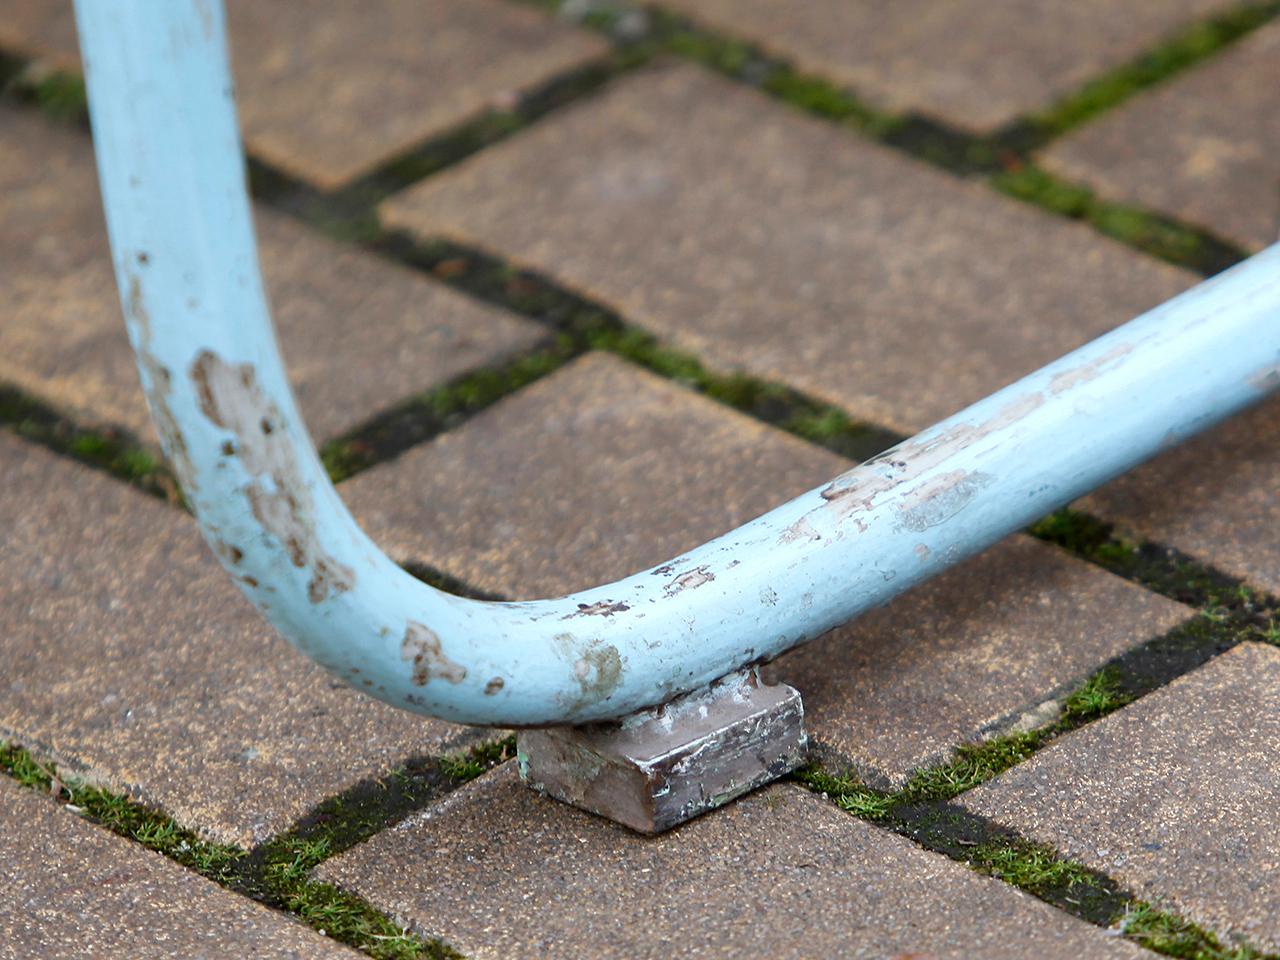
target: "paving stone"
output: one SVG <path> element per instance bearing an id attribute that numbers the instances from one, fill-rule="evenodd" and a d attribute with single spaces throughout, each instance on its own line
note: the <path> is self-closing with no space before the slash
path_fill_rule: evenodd
<path id="1" fill-rule="evenodd" d="M 404 923 L 444 939 L 475 958 L 500 957 L 811 957 L 816 956 L 919 957 L 1139 957 L 1136 948 L 964 867 L 854 819 L 794 785 L 774 786 L 659 837 L 650 839 L 535 794 L 521 784 L 508 764 L 443 801 L 320 867 L 317 874 L 365 897 Z"/>
<path id="2" fill-rule="evenodd" d="M 769 0 L 662 0 L 662 4 L 720 31 L 735 34 L 795 63 L 803 70 L 824 74 L 889 110 L 918 112 L 976 133 L 991 133 L 1022 115 L 1045 108 L 1102 73 L 1130 61 L 1192 21 L 1232 7 L 1229 0 L 1129 0 L 1121 4 L 1101 0 L 1067 3 L 1039 0 L 997 3 L 969 0 L 940 4 L 924 0 L 899 0 L 890 4 L 848 3 L 841 0 L 810 0 L 796 5 Z"/>
<path id="3" fill-rule="evenodd" d="M 1099 489 L 1080 503 L 1082 509 L 1116 524 L 1124 534 L 1175 548 L 1276 596 L 1280 596 L 1280 543 L 1275 534 L 1280 525 L 1280 399 L 1274 396 L 1254 409 L 1234 417 Z"/>
<path id="4" fill-rule="evenodd" d="M 162 808 L 182 824 L 222 841 L 252 844 L 286 828 L 323 799 L 413 757 L 447 749 L 464 728 L 411 715 L 375 701 L 332 679 L 275 635 L 207 553 L 190 517 L 98 473 L 0 433 L 0 653 L 0 738 L 18 741 L 85 776 Z"/>
<path id="5" fill-rule="evenodd" d="M 0 776 L 0 958 L 128 957 L 143 960 L 155 958 L 210 958 L 231 956 L 293 960 L 316 957 L 355 958 L 361 955 L 327 939 L 278 913 L 230 892 L 135 844 L 82 820 L 51 801 Z"/>
<path id="6" fill-rule="evenodd" d="M 1280 123 L 1276 123 L 1274 91 L 1280 88 L 1280 25 L 1278 21 L 1262 28 L 1207 63 L 1133 100 L 1056 143 L 1044 156 L 1045 165 L 1070 178 L 1082 181 L 1109 198 L 1139 204 L 1202 226 L 1249 249 L 1259 249 L 1280 239 Z"/>
<path id="7" fill-rule="evenodd" d="M 919 768 L 947 761 L 957 743 L 1004 731 L 1038 706 L 1032 721 L 1036 726 L 1056 716 L 1056 696 L 1115 656 L 1163 634 L 1194 614 L 1190 609 L 1099 570 L 1026 536 L 1011 538 L 838 631 L 788 655 L 776 665 L 779 675 L 802 692 L 810 734 L 851 760 L 863 779 L 880 786 L 900 787 Z"/>
<path id="8" fill-rule="evenodd" d="M 258 157 L 321 188 L 335 189 L 421 142 L 441 135 L 493 107 L 509 107 L 519 96 L 604 55 L 610 49 L 603 39 L 520 5 L 493 0 L 345 0 L 326 4 L 323 16 L 291 0 L 232 0 L 227 6 L 241 124 L 248 147 Z M 49 59 L 67 69 L 79 64 L 70 0 L 0 0 L 0 48 Z"/>
<path id="9" fill-rule="evenodd" d="M 591 354 L 437 439 L 343 484 L 343 495 L 370 534 L 397 559 L 429 564 L 486 590 L 515 598 L 559 595 L 627 575 L 671 558 L 842 472 L 851 464 L 606 355 Z M 944 759 L 956 743 L 975 738 L 995 722 L 1033 707 L 1112 657 L 1171 628 L 1190 611 L 1026 537 L 1015 537 L 935 581 L 780 660 L 777 671 L 803 693 L 809 734 L 853 759 L 865 777 L 898 783 L 915 767 Z"/>
<path id="10" fill-rule="evenodd" d="M 1265 950 L 1280 950 L 1280 839 L 1274 827 L 1280 812 L 1280 649 L 1247 642 L 1134 704 L 1072 734 L 1036 756 L 962 798 L 964 806 L 1041 841 L 1121 881 L 1143 897 L 1155 899 L 1222 934 L 1240 935 Z"/>
<path id="11" fill-rule="evenodd" d="M 78 131 L 51 123 L 33 111 L 0 105 L 0 260 L 5 266 L 0 292 L 0 320 L 5 330 L 5 348 L 0 357 L 0 378 L 46 398 L 87 421 L 108 422 L 154 438 L 118 303 L 89 138 Z M 480 305 L 410 271 L 315 236 L 299 224 L 267 211 L 258 211 L 263 266 L 289 370 L 312 434 L 321 439 L 343 432 L 398 401 L 535 344 L 545 333 L 536 325 L 499 310 Z"/>
<path id="12" fill-rule="evenodd" d="M 1070 223 L 936 170 L 699 68 L 681 64 L 628 75 L 600 95 L 566 110 L 452 169 L 391 198 L 381 209 L 386 223 L 424 235 L 443 235 L 508 256 L 621 311 L 622 315 L 723 368 L 777 379 L 845 407 L 857 417 L 907 432 L 923 428 L 1186 288 L 1195 278 L 1111 242 L 1079 223 Z"/>

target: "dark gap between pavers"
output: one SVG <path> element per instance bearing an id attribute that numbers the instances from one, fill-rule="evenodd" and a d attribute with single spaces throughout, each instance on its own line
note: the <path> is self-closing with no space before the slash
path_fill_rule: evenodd
<path id="1" fill-rule="evenodd" d="M 1280 21 L 1262 27 L 1217 57 L 1128 102 L 1107 115 L 1054 143 L 1041 159 L 1052 170 L 1086 184 L 1107 197 L 1141 205 L 1210 228 L 1253 252 L 1280 239 L 1280 126 L 1274 122 L 1274 90 L 1280 86 Z"/>
<path id="2" fill-rule="evenodd" d="M 524 319 L 465 297 L 413 272 L 324 239 L 286 217 L 264 210 L 257 217 L 265 279 L 291 379 L 312 435 L 322 439 L 352 429 L 377 411 L 482 367 L 501 363 L 546 341 L 545 329 Z M 6 263 L 6 283 L 0 296 L 0 313 L 6 314 L 6 350 L 0 360 L 0 378 L 77 413 L 87 423 L 113 422 L 149 440 L 154 436 L 122 320 L 100 206 L 91 143 L 86 134 L 59 126 L 30 111 L 0 103 L 0 259 Z"/>
<path id="3" fill-rule="evenodd" d="M 413 145 L 448 132 L 494 106 L 518 99 L 519 94 L 609 53 L 605 40 L 534 10 L 495 0 L 423 0 L 410 4 L 390 0 L 330 5 L 319 18 L 305 4 L 228 2 L 229 35 L 241 123 L 250 152 L 326 190 L 342 187 Z M 71 3 L 34 0 L 0 0 L 0 47 L 51 60 L 66 70 L 79 66 Z"/>
<path id="4" fill-rule="evenodd" d="M 1280 950 L 1280 881 L 1280 851 L 1272 825 L 1280 811 L 1280 750 L 1280 649 L 1246 642 L 1131 705 L 1066 736 L 1041 753 L 957 800 L 962 806 L 1042 842 L 1133 887 L 1142 897 L 1170 903 L 1181 913 L 1223 934 L 1240 936 L 1263 949 Z"/>
<path id="5" fill-rule="evenodd" d="M 657 838 L 647 838 L 535 794 L 520 785 L 509 762 L 425 811 L 318 868 L 316 878 L 350 889 L 414 928 L 446 939 L 474 957 L 593 957 L 609 954 L 643 957 L 689 956 L 708 949 L 786 957 L 865 950 L 888 956 L 922 950 L 935 957 L 1004 957 L 1142 956 L 1135 947 L 894 835 L 856 821 L 794 785 L 774 785 Z"/>

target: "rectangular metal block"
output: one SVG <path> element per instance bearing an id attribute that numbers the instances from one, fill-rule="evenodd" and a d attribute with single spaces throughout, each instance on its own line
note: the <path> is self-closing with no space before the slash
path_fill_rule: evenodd
<path id="1" fill-rule="evenodd" d="M 708 687 L 615 722 L 520 731 L 516 744 L 521 777 L 532 787 L 562 801 L 606 817 L 643 833 L 660 833 L 783 775 L 803 763 L 807 744 L 800 693 L 785 684 L 766 685 L 755 668 L 730 674 Z"/>

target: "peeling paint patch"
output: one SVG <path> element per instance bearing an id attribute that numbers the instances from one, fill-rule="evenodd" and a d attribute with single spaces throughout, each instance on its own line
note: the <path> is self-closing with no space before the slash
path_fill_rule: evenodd
<path id="1" fill-rule="evenodd" d="M 485 696 L 491 696 L 495 695 L 503 689 L 505 685 L 504 679 L 499 676 L 495 676 L 486 683 L 484 690 Z"/>
<path id="2" fill-rule="evenodd" d="M 282 544 L 294 566 L 312 571 L 307 593 L 311 603 L 319 603 L 331 595 L 351 589 L 355 580 L 354 570 L 331 556 L 320 543 L 316 529 L 312 493 L 304 481 L 280 410 L 258 385 L 252 364 L 229 364 L 207 349 L 194 360 L 190 373 L 203 414 L 213 423 L 236 435 L 235 453 L 247 473 L 255 479 L 244 488 L 255 519 Z"/>
<path id="3" fill-rule="evenodd" d="M 197 489 L 195 472 L 185 438 L 171 409 L 172 374 L 151 351 L 152 333 L 149 314 L 146 310 L 140 276 L 130 273 L 126 309 L 127 319 L 131 321 L 135 331 L 136 352 L 139 363 L 145 373 L 145 396 L 163 448 L 185 494 L 192 496 Z M 145 254 L 139 254 L 139 261 L 146 264 Z"/>
<path id="4" fill-rule="evenodd" d="M 664 592 L 669 598 L 687 589 L 694 589 L 706 583 L 714 580 L 715 576 L 705 564 L 679 574 L 671 583 L 666 586 Z"/>
<path id="5" fill-rule="evenodd" d="M 807 517 L 802 517 L 787 527 L 778 538 L 778 545 L 787 544 L 801 540 L 812 541 L 821 539 L 821 535 L 810 523 Z"/>
<path id="6" fill-rule="evenodd" d="M 413 663 L 411 682 L 418 686 L 425 686 L 434 676 L 456 685 L 465 679 L 467 672 L 466 668 L 446 656 L 442 650 L 439 637 L 424 624 L 408 620 L 401 646 L 401 660 Z"/>
<path id="7" fill-rule="evenodd" d="M 562 620 L 583 616 L 606 616 L 627 611 L 631 607 L 623 601 L 613 602 L 606 599 L 592 604 L 579 603 L 576 611 L 562 616 Z"/>
<path id="8" fill-rule="evenodd" d="M 1106 353 L 1080 366 L 1057 374 L 1050 380 L 1049 391 L 1055 396 L 1082 384 L 1096 379 L 1108 365 L 1132 352 L 1133 346 L 1127 343 L 1117 345 Z"/>
<path id="9" fill-rule="evenodd" d="M 959 513 L 975 497 L 979 490 L 991 485 L 995 478 L 985 473 L 956 470 L 942 475 L 913 493 L 909 502 L 898 509 L 902 527 L 915 532 L 919 532 L 942 523 Z"/>
<path id="10" fill-rule="evenodd" d="M 621 657 L 616 647 L 612 645 L 603 645 L 585 650 L 573 666 L 573 675 L 581 689 L 581 695 L 574 707 L 580 707 L 601 702 L 607 699 L 620 684 L 622 669 Z"/>

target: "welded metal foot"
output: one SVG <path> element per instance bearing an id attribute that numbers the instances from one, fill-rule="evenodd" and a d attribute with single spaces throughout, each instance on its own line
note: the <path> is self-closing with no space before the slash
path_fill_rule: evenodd
<path id="1" fill-rule="evenodd" d="M 521 776 L 530 786 L 557 799 L 601 815 L 644 833 L 660 833 L 785 774 L 803 762 L 807 744 L 800 693 L 786 684 L 766 685 L 755 668 L 730 674 L 706 688 L 613 722 L 520 731 L 516 743 Z"/>

